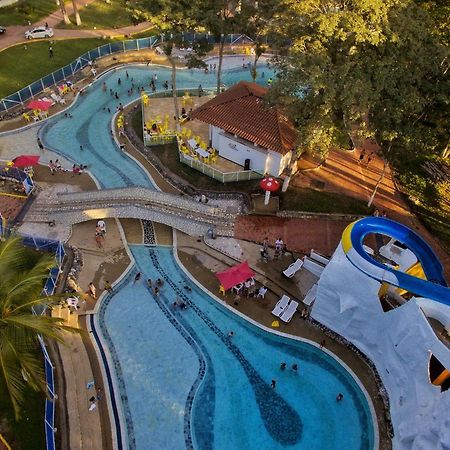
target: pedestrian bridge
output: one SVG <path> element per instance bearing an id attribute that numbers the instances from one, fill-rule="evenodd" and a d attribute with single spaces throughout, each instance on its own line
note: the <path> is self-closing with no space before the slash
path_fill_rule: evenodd
<path id="1" fill-rule="evenodd" d="M 108 189 L 71 193 L 65 193 L 43 198 L 39 196 L 32 205 L 25 218 L 26 222 L 49 222 L 53 220 L 58 224 L 64 224 L 70 226 L 84 221 L 108 218 L 133 218 L 153 221 L 165 224 L 193 236 L 203 235 L 212 227 L 217 234 L 229 236 L 233 235 L 236 212 L 232 212 L 229 208 L 200 203 L 189 197 L 160 192 L 141 187 L 132 187 L 128 188 Z"/>

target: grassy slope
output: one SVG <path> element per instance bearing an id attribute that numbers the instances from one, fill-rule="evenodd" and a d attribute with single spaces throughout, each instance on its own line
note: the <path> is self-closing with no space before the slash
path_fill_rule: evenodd
<path id="1" fill-rule="evenodd" d="M 0 98 L 5 97 L 27 85 L 54 71 L 66 65 L 74 60 L 82 54 L 91 49 L 104 44 L 104 40 L 95 38 L 90 38 L 86 39 L 79 39 L 59 41 L 53 41 L 54 58 L 49 58 L 48 51 L 49 42 L 43 41 L 27 43 L 26 48 L 23 44 L 12 47 L 0 52 Z"/>
<path id="2" fill-rule="evenodd" d="M 58 8 L 56 4 L 55 0 L 21 0 L 17 3 L 0 9 L 0 25 L 4 26 L 13 25 L 26 25 L 29 21 L 33 23 L 37 22 L 43 18 L 48 16 Z"/>
<path id="3" fill-rule="evenodd" d="M 111 0 L 111 3 L 107 3 L 103 0 L 96 0 L 96 1 L 86 6 L 79 10 L 82 23 L 81 27 L 76 27 L 74 14 L 70 16 L 71 24 L 67 25 L 63 22 L 59 23 L 57 28 L 69 28 L 78 29 L 82 28 L 87 29 L 97 29 L 120 28 L 132 25 L 131 17 L 130 16 L 125 9 L 123 0 Z"/>

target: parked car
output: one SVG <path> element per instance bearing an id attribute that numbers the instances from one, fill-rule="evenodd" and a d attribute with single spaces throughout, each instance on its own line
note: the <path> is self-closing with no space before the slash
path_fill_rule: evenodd
<path id="1" fill-rule="evenodd" d="M 25 38 L 29 39 L 42 38 L 48 38 L 53 36 L 54 34 L 53 29 L 42 26 L 43 27 L 37 27 L 31 30 L 25 32 Z"/>
<path id="2" fill-rule="evenodd" d="M 0 27 L 0 34 L 2 34 L 6 32 L 6 28 L 1 26 Z"/>

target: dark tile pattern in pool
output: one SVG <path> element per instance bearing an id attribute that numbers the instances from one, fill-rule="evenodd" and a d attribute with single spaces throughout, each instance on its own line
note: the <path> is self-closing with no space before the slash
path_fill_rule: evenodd
<path id="1" fill-rule="evenodd" d="M 203 415 L 210 418 L 213 417 L 214 393 L 214 373 L 212 369 L 212 365 L 205 348 L 200 344 L 200 341 L 192 328 L 181 324 L 177 319 L 176 315 L 169 310 L 169 300 L 162 295 L 155 296 L 151 288 L 147 288 L 150 294 L 160 309 L 169 321 L 196 353 L 199 363 L 199 371 L 195 380 L 188 394 L 185 405 L 184 422 L 184 431 L 185 441 L 187 449 L 194 449 L 192 434 L 192 426 L 191 422 L 192 412 L 192 408 L 195 397 L 201 383 L 205 379 L 203 391 L 206 389 L 211 397 L 212 404 L 203 405 Z M 212 448 L 214 436 L 212 432 L 212 427 L 206 427 L 206 435 L 201 436 L 202 449 Z M 208 376 L 204 378 L 207 374 L 206 368 L 208 364 Z M 163 299 L 167 300 L 164 303 Z"/>
<path id="2" fill-rule="evenodd" d="M 237 360 L 241 365 L 253 389 L 263 422 L 267 430 L 273 439 L 283 445 L 292 445 L 297 443 L 301 440 L 303 426 L 301 418 L 295 410 L 273 389 L 263 380 L 257 371 L 234 344 L 231 339 L 226 336 L 198 306 L 190 300 L 183 289 L 174 282 L 159 263 L 157 252 L 149 248 L 149 255 L 155 268 L 163 279 L 167 282 L 181 299 L 185 302 L 222 342 L 228 350 Z M 186 276 L 176 264 L 174 264 L 181 278 L 188 282 Z"/>
<path id="3" fill-rule="evenodd" d="M 328 358 L 321 357 L 319 353 L 321 350 L 311 346 L 308 351 L 281 339 L 277 342 L 262 335 L 258 337 L 263 340 L 265 344 L 274 348 L 281 347 L 285 352 L 290 354 L 294 360 L 301 360 L 321 367 L 341 382 L 346 389 L 346 392 L 350 394 L 355 407 L 360 425 L 361 435 L 360 450 L 366 450 L 373 447 L 373 433 L 370 432 L 373 428 L 372 417 L 369 409 L 367 405 L 363 403 L 363 398 L 358 393 L 359 387 L 357 387 L 356 382 L 348 372 L 338 367 L 339 363 Z M 299 372 L 303 368 L 299 366 Z"/>
<path id="4" fill-rule="evenodd" d="M 132 417 L 128 401 L 125 384 L 119 359 L 112 340 L 109 334 L 105 321 L 105 314 L 109 304 L 122 285 L 131 281 L 138 271 L 134 269 L 129 272 L 121 281 L 119 285 L 115 286 L 114 290 L 103 299 L 98 312 L 98 319 L 103 337 L 107 344 L 108 348 L 114 367 L 117 382 L 119 389 L 120 398 L 124 415 L 128 438 L 129 450 L 136 450 L 136 444 Z M 117 393 L 112 394 L 117 398 Z M 112 385 L 109 389 L 112 390 Z"/>
<path id="5" fill-rule="evenodd" d="M 144 244 L 149 245 L 156 245 L 156 240 L 153 222 L 149 220 L 142 220 L 143 231 L 144 235 Z"/>
<path id="6" fill-rule="evenodd" d="M 103 157 L 101 153 L 96 150 L 94 144 L 93 146 L 86 131 L 88 128 L 89 120 L 84 122 L 77 132 L 76 137 L 79 145 L 82 145 L 85 152 L 94 155 L 96 159 L 96 165 L 107 167 L 113 171 L 126 187 L 140 186 L 136 182 L 126 175 L 120 166 L 119 167 L 110 162 L 107 158 Z M 47 136 L 52 126 L 56 125 L 60 120 L 69 120 L 63 116 L 47 122 L 39 131 L 39 136 L 42 140 L 46 148 L 47 148 L 53 152 L 69 159 L 73 160 L 72 155 L 68 154 L 60 149 L 56 149 L 49 145 L 47 141 Z M 146 179 L 148 176 L 142 168 L 138 166 L 138 169 Z M 109 187 L 104 185 L 97 177 L 97 181 L 103 189 Z M 116 146 L 114 139 L 111 137 L 114 146 Z M 122 158 L 128 157 L 122 153 Z M 79 163 L 82 161 L 74 161 Z"/>

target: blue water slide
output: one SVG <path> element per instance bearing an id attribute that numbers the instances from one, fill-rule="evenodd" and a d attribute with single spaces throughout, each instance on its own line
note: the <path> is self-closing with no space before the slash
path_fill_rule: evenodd
<path id="1" fill-rule="evenodd" d="M 416 232 L 397 222 L 385 218 L 375 217 L 368 217 L 350 224 L 344 232 L 342 244 L 347 257 L 355 267 L 380 282 L 386 282 L 422 297 L 428 298 L 445 305 L 450 306 L 450 290 L 445 279 L 443 267 L 433 250 Z M 427 279 L 424 280 L 400 271 L 374 260 L 363 248 L 363 242 L 366 235 L 376 233 L 386 235 L 397 240 L 405 245 L 415 254 L 423 269 Z"/>

